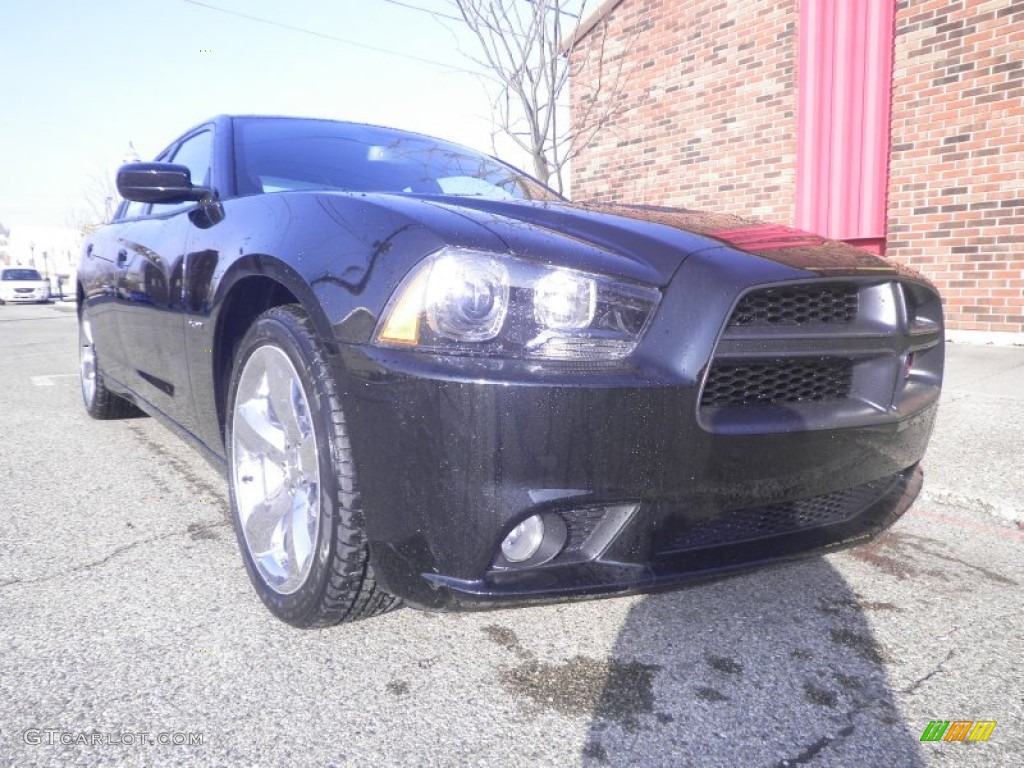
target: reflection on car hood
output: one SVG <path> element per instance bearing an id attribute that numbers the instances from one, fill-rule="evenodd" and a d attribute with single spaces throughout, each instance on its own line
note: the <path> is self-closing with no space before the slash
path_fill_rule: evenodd
<path id="1" fill-rule="evenodd" d="M 794 268 L 832 275 L 870 274 L 895 274 L 902 271 L 886 260 L 846 243 L 831 240 L 803 231 L 734 215 L 662 207 L 554 202 L 497 201 L 483 198 L 461 197 L 423 198 L 472 218 L 501 238 L 514 250 L 529 246 L 533 239 L 548 237 L 568 237 L 619 255 L 644 261 L 666 282 L 687 255 L 698 251 L 725 246 Z"/>

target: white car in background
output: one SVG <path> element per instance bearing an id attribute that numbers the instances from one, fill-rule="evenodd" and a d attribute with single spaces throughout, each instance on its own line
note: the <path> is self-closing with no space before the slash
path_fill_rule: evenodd
<path id="1" fill-rule="evenodd" d="M 11 302 L 33 302 L 44 303 L 48 301 L 50 297 L 49 281 L 43 279 L 37 269 L 21 267 L 5 267 L 0 270 L 0 304 Z"/>

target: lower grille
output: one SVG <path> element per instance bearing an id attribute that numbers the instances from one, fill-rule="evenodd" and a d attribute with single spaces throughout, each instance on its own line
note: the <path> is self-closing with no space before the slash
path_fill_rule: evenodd
<path id="1" fill-rule="evenodd" d="M 852 378 L 852 361 L 845 359 L 825 358 L 811 360 L 797 359 L 735 363 L 729 362 L 715 363 L 708 376 L 701 398 L 701 407 L 759 404 L 763 405 L 840 400 L 849 397 Z"/>
<path id="2" fill-rule="evenodd" d="M 898 482 L 905 481 L 904 474 L 894 476 L 808 499 L 733 510 L 716 517 L 699 522 L 680 533 L 658 548 L 661 553 L 688 551 L 727 545 L 797 532 L 847 521 L 857 515 L 891 489 Z"/>

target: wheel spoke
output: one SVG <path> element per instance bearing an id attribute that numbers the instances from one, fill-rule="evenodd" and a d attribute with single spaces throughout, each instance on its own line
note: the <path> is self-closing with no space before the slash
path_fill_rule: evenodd
<path id="1" fill-rule="evenodd" d="M 265 455 L 250 455 L 240 465 L 241 469 L 240 476 L 245 487 L 241 492 L 250 503 L 258 503 L 262 501 L 274 501 L 287 489 L 288 475 L 287 469 L 283 461 L 275 461 L 272 457 Z"/>
<path id="2" fill-rule="evenodd" d="M 307 436 L 302 438 L 296 447 L 296 453 L 298 466 L 304 478 L 319 477 L 319 469 L 317 465 L 318 457 L 315 436 L 312 432 Z"/>
<path id="3" fill-rule="evenodd" d="M 249 517 L 244 529 L 251 553 L 258 566 L 277 583 L 285 582 L 291 574 L 292 565 L 287 550 L 287 542 L 292 498 L 288 494 L 282 494 L 272 501 L 267 501 L 255 508 Z"/>
<path id="4" fill-rule="evenodd" d="M 288 376 L 286 371 L 274 371 L 272 376 L 268 371 L 268 398 L 271 415 L 281 427 L 285 434 L 288 443 L 293 444 L 299 440 L 302 435 L 300 420 L 304 420 L 304 413 L 296 413 L 304 408 L 304 398 L 297 381 Z"/>
<path id="5" fill-rule="evenodd" d="M 265 398 L 257 397 L 246 401 L 237 408 L 236 413 L 240 418 L 236 419 L 234 424 L 235 438 L 240 441 L 245 449 L 251 453 L 260 454 L 268 454 L 274 457 L 275 463 L 283 463 L 287 440 L 285 430 L 279 425 L 272 422 L 267 410 L 267 402 Z"/>
<path id="6" fill-rule="evenodd" d="M 316 510 L 312 505 L 310 497 L 313 492 L 312 487 L 308 487 L 297 492 L 293 497 L 290 515 L 290 525 L 291 533 L 290 540 L 292 553 L 296 567 L 303 569 L 308 565 L 313 549 L 313 543 L 310 528 L 316 522 L 311 519 L 311 510 L 314 514 Z"/>
<path id="7" fill-rule="evenodd" d="M 80 373 L 83 395 L 87 406 L 91 404 L 95 397 L 96 379 L 95 352 L 90 322 L 84 311 L 80 321 L 81 325 L 80 346 Z"/>

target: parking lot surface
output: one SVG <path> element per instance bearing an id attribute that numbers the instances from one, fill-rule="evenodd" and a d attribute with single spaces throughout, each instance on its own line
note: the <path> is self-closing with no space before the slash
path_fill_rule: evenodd
<path id="1" fill-rule="evenodd" d="M 249 585 L 227 517 L 225 481 L 196 454 L 150 417 L 99 423 L 85 416 L 78 391 L 75 306 L 53 305 L 0 308 L 0 766 L 156 765 L 349 766 L 1019 766 L 1024 764 L 1024 532 L 1020 523 L 1024 498 L 1024 349 L 947 345 L 949 371 L 935 437 L 925 461 L 926 490 L 913 509 L 884 537 L 865 547 L 670 594 L 471 614 L 432 614 L 406 609 L 357 624 L 304 633 L 278 622 L 264 608 Z M 992 720 L 997 724 L 987 742 L 921 742 L 931 720 Z"/>

